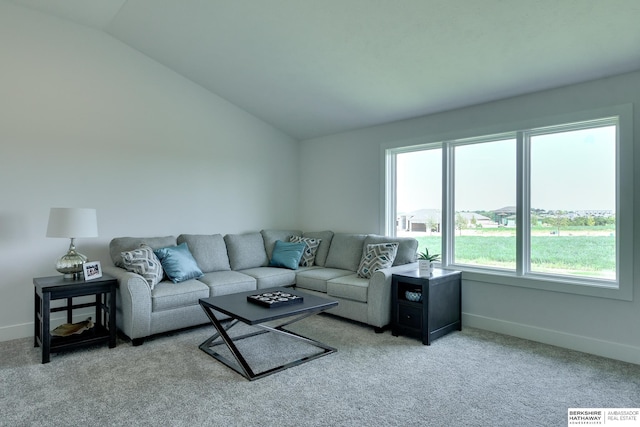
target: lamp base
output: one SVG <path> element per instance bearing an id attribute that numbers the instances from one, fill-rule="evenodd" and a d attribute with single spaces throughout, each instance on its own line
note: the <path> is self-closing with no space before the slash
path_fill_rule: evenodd
<path id="1" fill-rule="evenodd" d="M 87 261 L 87 257 L 75 250 L 73 239 L 71 239 L 71 244 L 67 253 L 57 260 L 56 265 L 56 270 L 64 275 L 65 279 L 70 279 L 79 280 L 83 278 L 83 264 Z"/>

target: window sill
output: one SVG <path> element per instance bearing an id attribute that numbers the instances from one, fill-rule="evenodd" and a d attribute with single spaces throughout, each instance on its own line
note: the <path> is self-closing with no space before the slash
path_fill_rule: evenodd
<path id="1" fill-rule="evenodd" d="M 632 289 L 631 285 L 624 286 L 621 281 L 618 285 L 611 281 L 583 280 L 577 278 L 558 276 L 545 276 L 541 275 L 517 276 L 513 271 L 490 270 L 458 265 L 450 265 L 442 268 L 454 269 L 462 271 L 462 280 L 528 288 L 548 291 L 628 301 L 632 300 Z"/>

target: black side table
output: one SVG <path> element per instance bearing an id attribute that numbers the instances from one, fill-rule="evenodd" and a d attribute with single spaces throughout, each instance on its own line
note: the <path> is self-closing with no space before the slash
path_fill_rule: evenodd
<path id="1" fill-rule="evenodd" d="M 48 363 L 50 359 L 50 353 L 103 342 L 108 342 L 109 348 L 114 348 L 116 344 L 116 297 L 117 279 L 107 275 L 89 281 L 81 280 L 65 279 L 63 275 L 48 277 L 34 278 L 33 283 L 35 287 L 34 308 L 34 347 L 42 346 L 42 363 Z M 94 327 L 80 334 L 61 337 L 51 335 L 50 326 L 50 312 L 67 311 L 67 323 L 72 323 L 72 310 L 95 306 L 95 312 Z M 95 301 L 81 304 L 73 304 L 74 297 L 95 295 Z M 51 300 L 67 299 L 67 305 L 51 308 Z"/>
<path id="2" fill-rule="evenodd" d="M 430 275 L 420 275 L 418 270 L 392 275 L 392 335 L 397 336 L 401 334 L 420 337 L 423 344 L 430 345 L 432 340 L 447 334 L 455 330 L 461 330 L 461 272 L 437 269 Z M 414 296 L 421 296 L 421 301 L 412 301 L 406 297 L 407 291 L 413 292 Z"/>

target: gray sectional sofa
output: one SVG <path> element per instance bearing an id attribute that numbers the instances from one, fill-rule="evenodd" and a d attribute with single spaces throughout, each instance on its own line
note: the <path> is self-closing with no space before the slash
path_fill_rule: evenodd
<path id="1" fill-rule="evenodd" d="M 202 298 L 239 292 L 285 286 L 293 286 L 300 291 L 328 297 L 339 301 L 338 306 L 328 312 L 342 317 L 371 325 L 379 331 L 390 322 L 391 304 L 391 273 L 417 268 L 415 261 L 418 242 L 412 238 L 393 238 L 370 234 L 334 233 L 330 231 L 304 232 L 297 230 L 263 230 L 259 232 L 240 234 L 188 235 L 144 238 L 126 237 L 114 238 L 110 243 L 110 253 L 114 266 L 104 266 L 104 272 L 117 278 L 119 285 L 117 292 L 117 327 L 138 346 L 145 338 L 155 334 L 207 323 L 207 318 L 198 301 Z M 200 275 L 175 283 L 165 277 L 152 287 L 148 277 L 133 272 L 122 257 L 144 244 L 147 249 L 173 248 L 185 244 L 197 265 Z M 269 266 L 276 241 L 289 242 L 292 236 L 319 241 L 312 266 L 300 266 L 295 269 Z M 372 272 L 370 278 L 364 278 L 356 274 L 367 246 L 381 243 L 397 243 L 397 251 L 392 266 Z"/>

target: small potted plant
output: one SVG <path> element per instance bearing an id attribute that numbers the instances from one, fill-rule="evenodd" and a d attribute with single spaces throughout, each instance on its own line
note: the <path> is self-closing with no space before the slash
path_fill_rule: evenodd
<path id="1" fill-rule="evenodd" d="M 417 256 L 418 260 L 419 272 L 421 274 L 431 274 L 433 271 L 433 261 L 440 261 L 440 254 L 430 254 L 427 248 L 423 252 L 419 252 Z"/>

